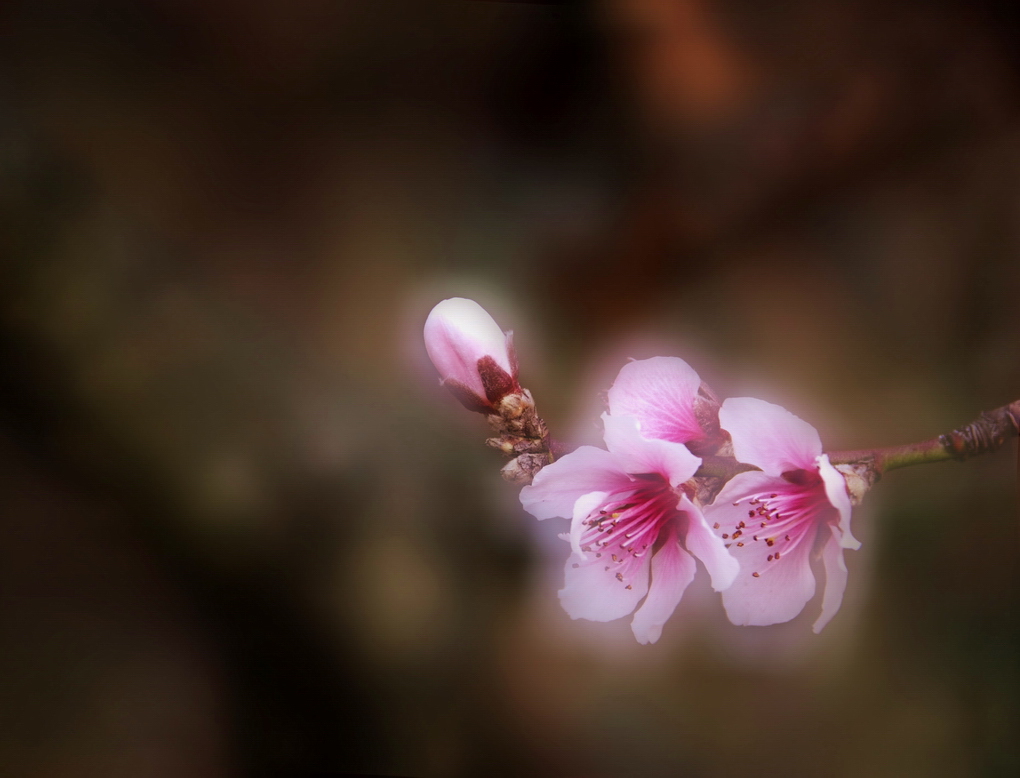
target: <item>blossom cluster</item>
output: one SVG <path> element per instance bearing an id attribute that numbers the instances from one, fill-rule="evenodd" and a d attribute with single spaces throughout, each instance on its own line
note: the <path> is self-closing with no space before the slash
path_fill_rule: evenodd
<path id="1" fill-rule="evenodd" d="M 680 358 L 662 356 L 626 363 L 608 392 L 606 412 L 602 415 L 605 448 L 582 446 L 557 458 L 545 440 L 544 424 L 537 437 L 502 436 L 493 444 L 510 454 L 523 445 L 532 467 L 519 497 L 525 510 L 538 519 L 570 519 L 564 588 L 558 593 L 563 607 L 571 617 L 607 622 L 633 613 L 632 630 L 639 643 L 655 643 L 695 575 L 700 560 L 734 625 L 767 625 L 789 621 L 800 613 L 816 591 L 811 559 L 820 554 L 826 578 L 821 610 L 813 629 L 818 633 L 839 610 L 848 577 L 843 551 L 861 546 L 850 531 L 851 500 L 845 475 L 831 464 L 815 428 L 782 407 L 756 398 L 738 397 L 718 402 L 693 368 Z M 435 307 L 425 327 L 426 347 L 443 380 L 467 408 L 490 414 L 496 429 L 506 431 L 508 412 L 526 392 L 518 385 L 516 357 L 497 325 L 475 302 L 454 298 Z M 725 481 L 697 475 L 706 456 L 738 462 L 749 467 Z"/>

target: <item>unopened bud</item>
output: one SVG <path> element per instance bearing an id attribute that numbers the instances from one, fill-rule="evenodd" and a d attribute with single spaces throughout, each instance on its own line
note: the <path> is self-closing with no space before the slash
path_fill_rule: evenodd
<path id="1" fill-rule="evenodd" d="M 428 316 L 424 329 L 425 345 L 430 358 L 440 375 L 442 384 L 469 410 L 492 414 L 506 396 L 521 391 L 517 378 L 517 366 L 511 333 L 504 334 L 489 314 L 475 301 L 463 298 L 450 298 L 437 304 Z"/>

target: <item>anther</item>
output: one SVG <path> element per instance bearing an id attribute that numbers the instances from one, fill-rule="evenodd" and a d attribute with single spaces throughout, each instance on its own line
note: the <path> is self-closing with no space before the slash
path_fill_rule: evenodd
<path id="1" fill-rule="evenodd" d="M 754 572 L 753 571 L 752 576 L 756 578 L 760 577 L 759 573 L 758 572 Z"/>
<path id="2" fill-rule="evenodd" d="M 717 522 L 715 522 L 713 526 L 714 529 L 718 529 L 720 528 L 720 524 Z"/>
<path id="3" fill-rule="evenodd" d="M 621 581 L 622 583 L 623 579 L 623 576 L 621 572 L 617 572 L 616 575 L 617 580 Z"/>
<path id="4" fill-rule="evenodd" d="M 773 555 L 769 554 L 767 558 L 767 561 L 770 562 L 773 560 Z"/>
<path id="5" fill-rule="evenodd" d="M 775 538 L 769 538 L 765 541 L 769 547 L 773 546 L 775 542 Z"/>
<path id="6" fill-rule="evenodd" d="M 727 539 L 729 538 L 729 534 L 725 533 L 723 533 L 722 536 L 723 539 Z"/>
<path id="7" fill-rule="evenodd" d="M 774 556 L 776 560 L 779 560 L 780 558 L 780 552 L 777 551 Z"/>

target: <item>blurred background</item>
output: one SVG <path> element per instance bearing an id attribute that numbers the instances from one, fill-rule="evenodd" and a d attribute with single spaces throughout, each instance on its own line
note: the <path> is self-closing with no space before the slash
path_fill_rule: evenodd
<path id="1" fill-rule="evenodd" d="M 487 426 L 438 389 L 419 337 L 428 309 L 446 296 L 474 296 L 517 336 L 523 378 L 558 437 L 596 441 L 600 397 L 627 356 L 681 355 L 722 395 L 756 394 L 813 421 L 830 450 L 928 439 L 1020 396 L 1020 18 L 1006 0 L 604 0 L 592 3 L 440 1 L 37 0 L 0 5 L 0 775 L 32 777 L 322 775 L 484 776 L 1009 776 L 1020 774 L 1016 444 L 993 456 L 890 473 L 854 517 L 863 549 L 847 556 L 851 579 L 842 611 L 819 637 L 810 633 L 819 598 L 788 626 L 733 628 L 701 573 L 656 646 L 634 644 L 627 623 L 572 623 L 559 608 L 565 522 L 534 522 L 498 475 L 499 457 L 482 445 Z"/>

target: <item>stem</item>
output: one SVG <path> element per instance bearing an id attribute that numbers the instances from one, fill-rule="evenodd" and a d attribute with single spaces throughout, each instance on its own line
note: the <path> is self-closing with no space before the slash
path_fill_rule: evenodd
<path id="1" fill-rule="evenodd" d="M 970 424 L 935 438 L 911 444 L 881 448 L 833 452 L 828 457 L 833 464 L 865 464 L 878 475 L 890 470 L 912 465 L 956 459 L 960 460 L 997 450 L 1009 439 L 1020 434 L 1020 400 L 982 414 Z"/>

